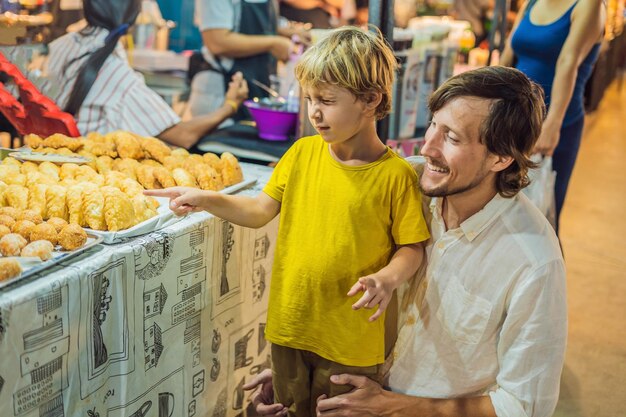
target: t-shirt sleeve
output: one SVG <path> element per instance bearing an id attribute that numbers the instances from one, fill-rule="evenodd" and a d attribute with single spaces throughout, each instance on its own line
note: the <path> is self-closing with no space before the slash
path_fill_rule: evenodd
<path id="1" fill-rule="evenodd" d="M 403 245 L 417 243 L 427 240 L 430 236 L 423 214 L 422 209 L 421 195 L 416 177 L 405 186 L 404 190 L 400 190 L 398 196 L 392 208 L 392 234 L 394 241 L 397 245 Z"/>
<path id="2" fill-rule="evenodd" d="M 270 179 L 263 190 L 267 195 L 279 202 L 282 202 L 283 195 L 293 166 L 293 161 L 297 152 L 298 142 L 295 143 L 281 158 L 274 170 Z"/>
<path id="3" fill-rule="evenodd" d="M 196 23 L 201 32 L 208 29 L 223 29 L 234 30 L 234 9 L 232 0 L 195 0 L 195 13 Z"/>

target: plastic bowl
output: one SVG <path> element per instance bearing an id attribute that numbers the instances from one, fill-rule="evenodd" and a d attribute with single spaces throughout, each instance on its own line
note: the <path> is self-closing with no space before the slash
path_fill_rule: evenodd
<path id="1" fill-rule="evenodd" d="M 288 140 L 290 136 L 294 135 L 298 117 L 298 112 L 290 112 L 282 110 L 277 110 L 265 107 L 251 100 L 248 100 L 243 103 L 247 107 L 256 123 L 259 137 L 269 141 L 283 141 Z"/>

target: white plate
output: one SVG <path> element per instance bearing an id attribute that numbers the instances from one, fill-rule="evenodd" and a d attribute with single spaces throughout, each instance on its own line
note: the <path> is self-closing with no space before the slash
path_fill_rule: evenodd
<path id="1" fill-rule="evenodd" d="M 157 210 L 157 215 L 128 229 L 113 232 L 111 231 L 100 231 L 89 229 L 85 229 L 90 233 L 102 237 L 104 244 L 112 244 L 121 242 L 126 239 L 146 234 L 166 227 L 179 221 L 182 217 L 177 217 L 169 208 L 169 198 L 157 197 L 156 200 L 161 204 Z M 226 188 L 220 191 L 221 193 L 232 194 L 257 182 L 257 178 L 251 178 Z"/>
<path id="2" fill-rule="evenodd" d="M 24 161 L 42 162 L 47 161 L 61 164 L 66 163 L 70 163 L 81 164 L 90 162 L 90 159 L 80 156 L 72 156 L 56 154 L 52 154 L 33 152 L 13 152 L 8 155 L 16 159 Z"/>
<path id="3" fill-rule="evenodd" d="M 55 250 L 60 248 L 58 245 L 52 253 L 52 258 L 46 261 L 42 261 L 38 258 L 30 257 L 15 257 L 22 267 L 22 273 L 16 277 L 2 281 L 0 281 L 0 288 L 4 287 L 37 273 L 64 260 L 71 258 L 102 242 L 103 238 L 89 232 L 87 232 L 88 238 L 85 244 L 81 247 L 72 251 Z"/>

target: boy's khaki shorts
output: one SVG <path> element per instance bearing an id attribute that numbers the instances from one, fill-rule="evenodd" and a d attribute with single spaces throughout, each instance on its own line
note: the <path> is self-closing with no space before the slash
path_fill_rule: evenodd
<path id="1" fill-rule="evenodd" d="M 368 367 L 345 366 L 321 357 L 314 353 L 272 344 L 271 350 L 272 358 L 273 382 L 275 401 L 288 407 L 290 417 L 310 417 L 315 416 L 317 398 L 324 393 L 330 398 L 350 391 L 354 388 L 350 385 L 336 385 L 330 382 L 330 376 L 344 373 L 367 376 L 378 383 L 382 383 L 382 364 Z"/>

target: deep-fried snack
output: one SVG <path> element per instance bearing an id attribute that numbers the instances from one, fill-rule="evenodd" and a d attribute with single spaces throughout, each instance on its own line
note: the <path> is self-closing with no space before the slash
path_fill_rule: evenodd
<path id="1" fill-rule="evenodd" d="M 29 161 L 25 161 L 20 167 L 20 172 L 25 175 L 29 173 L 30 172 L 38 172 L 38 166 L 36 163 Z"/>
<path id="2" fill-rule="evenodd" d="M 60 168 L 53 163 L 48 161 L 43 161 L 39 166 L 39 172 L 46 176 L 52 177 L 58 182 L 60 178 L 60 176 L 59 178 Z"/>
<path id="3" fill-rule="evenodd" d="M 0 214 L 0 225 L 3 225 L 11 229 L 16 222 L 16 220 L 8 215 L 4 214 Z"/>
<path id="4" fill-rule="evenodd" d="M 222 172 L 221 172 L 224 185 L 226 187 L 243 181 L 243 174 L 240 166 L 238 161 L 235 156 L 228 152 L 224 152 L 221 156 L 221 158 L 223 165 Z"/>
<path id="5" fill-rule="evenodd" d="M 100 188 L 95 187 L 93 188 L 88 188 L 83 190 L 83 215 L 84 221 L 92 230 L 107 230 L 104 211 L 104 196 Z"/>
<path id="6" fill-rule="evenodd" d="M 23 186 L 17 185 L 9 185 L 6 189 L 4 193 L 6 204 L 19 210 L 24 210 L 28 209 L 28 199 L 29 189 Z"/>
<path id="7" fill-rule="evenodd" d="M 81 183 L 81 182 L 74 179 L 64 179 L 66 180 L 62 180 L 57 184 L 67 188 Z M 100 180 L 103 182 L 103 179 Z"/>
<path id="8" fill-rule="evenodd" d="M 9 185 L 25 185 L 26 180 L 26 176 L 20 173 L 20 167 L 15 165 L 0 165 L 0 180 Z"/>
<path id="9" fill-rule="evenodd" d="M 139 162 L 143 165 L 145 165 L 155 167 L 162 167 L 163 165 L 163 164 L 155 160 L 151 159 L 144 159 Z"/>
<path id="10" fill-rule="evenodd" d="M 175 148 L 177 149 L 173 149 L 171 153 L 174 156 L 179 156 L 186 157 L 190 155 L 188 151 L 186 149 L 182 148 Z"/>
<path id="11" fill-rule="evenodd" d="M 115 143 L 107 142 L 105 141 L 101 142 L 93 141 L 89 139 L 85 141 L 84 149 L 80 152 L 86 152 L 96 157 L 103 156 L 105 155 L 115 159 L 118 155 L 116 148 Z"/>
<path id="12" fill-rule="evenodd" d="M 129 228 L 130 227 L 135 224 L 135 214 L 132 202 L 128 196 L 118 189 L 113 187 L 105 186 L 102 190 L 104 197 L 104 211 L 107 227 L 109 231 L 117 231 Z"/>
<path id="13" fill-rule="evenodd" d="M 76 138 L 69 137 L 59 133 L 50 136 L 43 140 L 42 146 L 50 147 L 55 149 L 62 148 L 67 148 L 74 152 L 78 150 L 83 147 L 83 142 Z"/>
<path id="14" fill-rule="evenodd" d="M 47 190 L 50 185 L 44 184 L 33 184 L 29 189 L 29 196 L 28 205 L 29 209 L 37 213 L 43 218 L 47 218 L 47 200 L 46 198 Z"/>
<path id="15" fill-rule="evenodd" d="M 60 148 L 56 149 L 56 154 L 60 155 L 69 156 L 76 156 L 77 154 L 71 150 L 65 147 Z"/>
<path id="16" fill-rule="evenodd" d="M 46 218 L 59 217 L 63 219 L 69 219 L 67 208 L 66 197 L 67 192 L 65 187 L 58 185 L 52 185 L 47 188 L 46 193 L 46 213 L 47 217 L 43 217 Z"/>
<path id="17" fill-rule="evenodd" d="M 112 137 L 115 142 L 117 152 L 120 158 L 129 158 L 137 160 L 144 158 L 144 152 L 140 143 L 138 139 L 131 134 L 127 132 L 121 131 L 115 131 L 117 132 L 112 132 L 106 135 L 108 137 Z"/>
<path id="18" fill-rule="evenodd" d="M 7 157 L 3 159 L 1 164 L 4 165 L 10 165 L 17 166 L 18 168 L 20 167 L 22 163 L 18 160 L 12 157 Z"/>
<path id="19" fill-rule="evenodd" d="M 95 163 L 96 161 L 97 170 L 99 174 L 103 175 L 112 170 L 113 162 L 113 158 L 107 155 L 102 155 L 97 157 Z"/>
<path id="20" fill-rule="evenodd" d="M 158 188 L 157 185 L 158 184 L 153 172 L 155 167 L 143 164 L 139 164 L 141 165 L 136 168 L 137 181 L 141 184 L 143 188 L 148 189 L 153 189 Z"/>
<path id="21" fill-rule="evenodd" d="M 175 168 L 172 172 L 172 176 L 176 182 L 176 185 L 184 187 L 191 187 L 198 188 L 198 185 L 194 177 L 186 170 L 182 168 Z"/>
<path id="22" fill-rule="evenodd" d="M 135 171 L 137 167 L 141 166 L 137 160 L 129 158 L 120 158 L 122 159 L 117 159 L 113 161 L 113 169 L 120 172 L 124 173 L 128 177 L 136 180 L 137 179 Z"/>
<path id="23" fill-rule="evenodd" d="M 152 137 L 145 137 L 143 138 L 138 138 L 141 146 L 146 155 L 144 156 L 151 158 L 156 161 L 163 162 L 165 158 L 171 154 L 171 148 L 159 139 Z"/>
<path id="24" fill-rule="evenodd" d="M 11 229 L 5 225 L 4 224 L 0 224 L 0 238 L 1 238 L 6 235 L 10 233 L 11 233 Z"/>
<path id="25" fill-rule="evenodd" d="M 0 207 L 2 207 L 6 205 L 5 199 L 4 196 L 4 192 L 8 186 L 7 184 L 2 181 L 0 181 Z"/>
<path id="26" fill-rule="evenodd" d="M 112 186 L 117 188 L 121 188 L 122 186 L 122 182 L 128 177 L 124 174 L 120 172 L 116 171 L 110 171 L 104 175 L 105 181 L 105 185 L 108 186 Z"/>
<path id="27" fill-rule="evenodd" d="M 62 165 L 61 166 L 59 175 L 61 180 L 69 179 L 73 179 L 76 177 L 79 167 L 79 165 L 72 163 L 66 163 Z"/>
<path id="28" fill-rule="evenodd" d="M 60 232 L 58 236 L 58 242 L 64 250 L 74 250 L 83 246 L 86 242 L 88 237 L 86 233 L 83 228 L 76 224 L 69 224 L 63 228 Z"/>
<path id="29" fill-rule="evenodd" d="M 58 217 L 51 217 L 45 222 L 52 225 L 53 225 L 58 233 L 66 226 L 68 225 L 68 223 L 65 219 Z"/>
<path id="30" fill-rule="evenodd" d="M 84 221 L 83 212 L 83 199 L 82 201 L 83 190 L 87 189 L 87 186 L 83 185 L 86 183 L 82 183 L 80 184 L 74 185 L 67 188 L 66 201 L 68 209 L 69 223 L 73 223 L 77 224 L 81 226 L 88 226 Z"/>
<path id="31" fill-rule="evenodd" d="M 55 185 L 59 182 L 53 177 L 47 176 L 38 171 L 36 172 L 29 172 L 26 176 L 25 186 L 30 189 L 36 184 L 40 184 Z"/>
<path id="32" fill-rule="evenodd" d="M 19 234 L 15 233 L 11 233 L 4 236 L 0 239 L 0 252 L 3 256 L 7 257 L 12 256 L 19 256 L 22 249 L 26 246 L 28 242 L 24 237 Z"/>
<path id="33" fill-rule="evenodd" d="M 43 141 L 43 138 L 35 134 L 28 134 L 24 136 L 24 144 L 28 147 L 32 149 L 34 149 L 40 147 Z"/>
<path id="34" fill-rule="evenodd" d="M 39 224 L 43 222 L 43 218 L 42 217 L 39 213 L 34 210 L 30 209 L 22 211 L 17 215 L 16 221 L 17 220 L 28 220 L 34 223 L 35 224 Z"/>
<path id="35" fill-rule="evenodd" d="M 31 231 L 35 227 L 35 223 L 31 221 L 27 220 L 17 220 L 11 228 L 12 233 L 16 233 L 22 235 L 25 239 L 29 240 Z"/>
<path id="36" fill-rule="evenodd" d="M 58 240 L 58 233 L 56 229 L 53 225 L 46 223 L 42 223 L 35 226 L 32 230 L 30 236 L 30 241 L 45 240 L 49 241 L 54 245 L 56 245 Z"/>
<path id="37" fill-rule="evenodd" d="M 173 169 L 182 167 L 185 161 L 186 157 L 178 155 L 171 155 L 164 158 L 163 165 L 166 168 L 171 171 Z"/>
<path id="38" fill-rule="evenodd" d="M 205 163 L 209 164 L 210 165 L 219 172 L 221 171 L 222 167 L 222 161 L 219 156 L 213 153 L 209 152 L 206 153 L 202 155 Z"/>
<path id="39" fill-rule="evenodd" d="M 103 176 L 99 175 L 93 168 L 87 165 L 82 165 L 77 168 L 75 179 L 80 182 L 89 182 L 93 183 L 97 185 L 104 185 L 105 180 Z"/>
<path id="40" fill-rule="evenodd" d="M 160 186 L 160 188 L 167 188 L 176 186 L 176 182 L 172 176 L 172 175 L 168 169 L 161 167 L 156 167 L 153 171 L 154 175 Z"/>
<path id="41" fill-rule="evenodd" d="M 224 188 L 221 177 L 215 169 L 209 165 L 204 163 L 191 166 L 192 170 L 190 171 L 194 176 L 200 187 L 204 190 L 209 190 L 218 191 Z"/>
<path id="42" fill-rule="evenodd" d="M 78 155 L 83 157 L 87 159 L 86 165 L 97 171 L 97 165 L 96 163 L 97 155 L 88 151 L 84 149 L 80 151 L 79 150 Z"/>
<path id="43" fill-rule="evenodd" d="M 54 248 L 53 244 L 49 241 L 45 240 L 38 240 L 30 243 L 25 246 L 21 251 L 21 257 L 39 257 L 43 262 L 52 258 L 52 252 Z"/>
<path id="44" fill-rule="evenodd" d="M 21 274 L 22 270 L 20 263 L 14 258 L 10 258 L 8 259 L 0 259 L 0 281 L 7 280 L 18 276 Z"/>
<path id="45" fill-rule="evenodd" d="M 0 207 L 0 215 L 6 215 L 14 219 L 15 220 L 17 220 L 19 216 L 21 211 L 15 208 L 8 206 L 4 207 Z"/>
<path id="46" fill-rule="evenodd" d="M 132 197 L 138 194 L 143 195 L 144 187 L 136 181 L 129 178 L 125 178 L 121 184 L 120 190 L 124 192 L 127 196 Z"/>

